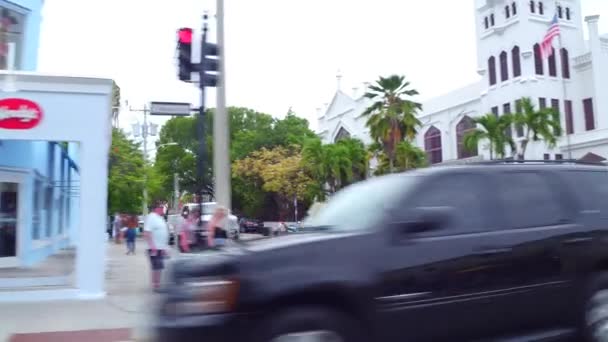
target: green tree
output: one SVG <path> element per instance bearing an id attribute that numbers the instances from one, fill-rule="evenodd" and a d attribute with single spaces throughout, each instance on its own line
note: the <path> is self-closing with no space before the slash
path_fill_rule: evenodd
<path id="1" fill-rule="evenodd" d="M 275 121 L 273 129 L 273 142 L 275 146 L 286 146 L 295 145 L 302 146 L 306 140 L 317 137 L 315 133 L 309 128 L 309 124 L 307 120 L 296 115 L 291 108 L 290 108 L 284 118 Z"/>
<path id="2" fill-rule="evenodd" d="M 373 139 L 382 146 L 384 153 L 388 158 L 390 171 L 394 172 L 394 166 L 396 146 L 405 139 L 413 140 L 417 133 L 417 129 L 421 123 L 416 117 L 416 112 L 422 109 L 421 104 L 408 99 L 418 94 L 417 90 L 409 88 L 410 83 L 406 81 L 404 76 L 394 75 L 387 77 L 380 77 L 375 84 L 370 86 L 365 96 L 374 102 L 367 108 L 362 115 L 368 118 L 366 124 L 370 129 L 370 134 Z"/>
<path id="3" fill-rule="evenodd" d="M 394 166 L 395 170 L 401 172 L 419 168 L 426 167 L 428 164 L 426 153 L 421 149 L 414 145 L 409 141 L 405 140 L 396 145 Z M 390 163 L 388 158 L 384 153 L 380 145 L 378 144 L 374 144 L 369 148 L 372 155 L 376 157 L 378 163 L 374 173 L 376 176 L 390 173 Z"/>
<path id="4" fill-rule="evenodd" d="M 276 119 L 269 115 L 251 109 L 239 107 L 229 107 L 231 144 L 230 149 L 232 162 L 245 158 L 253 152 L 263 148 L 271 149 L 277 146 L 283 146 L 287 147 L 293 144 L 301 144 L 304 139 L 316 136 L 309 128 L 307 120 L 298 117 L 291 111 L 282 119 Z M 167 199 L 172 195 L 174 171 L 179 174 L 180 189 L 188 193 L 197 192 L 196 165 L 196 157 L 198 145 L 195 117 L 177 117 L 169 120 L 160 131 L 159 145 L 168 144 L 172 145 L 163 147 L 157 152 L 154 166 L 156 174 L 161 175 L 161 188 Z M 263 210 L 273 198 L 269 192 L 256 185 L 234 176 L 232 182 L 233 211 L 246 213 L 251 216 L 261 216 Z M 206 171 L 206 191 L 212 194 L 213 190 L 212 149 L 213 124 L 214 109 L 209 109 L 206 113 L 207 150 L 208 160 Z"/>
<path id="5" fill-rule="evenodd" d="M 316 196 L 321 200 L 324 200 L 328 192 L 331 194 L 352 183 L 364 179 L 366 176 L 368 164 L 367 152 L 364 147 L 363 143 L 355 139 L 343 139 L 334 144 L 324 144 L 317 138 L 311 138 L 306 142 L 302 151 L 302 159 L 303 165 L 310 173 L 315 181 Z"/>
<path id="6" fill-rule="evenodd" d="M 144 175 L 144 160 L 138 144 L 128 139 L 121 130 L 114 128 L 112 132 L 112 142 L 110 151 L 108 189 L 108 209 L 111 213 L 115 212 L 140 213 L 143 199 Z"/>
<path id="7" fill-rule="evenodd" d="M 518 159 L 524 159 L 526 151 L 530 141 L 538 141 L 543 140 L 551 148 L 556 146 L 558 137 L 562 134 L 562 130 L 560 122 L 560 115 L 558 111 L 552 108 L 547 108 L 536 110 L 530 98 L 524 97 L 517 104 L 516 112 L 513 116 L 513 121 L 518 129 L 523 130 L 523 139 L 519 142 Z"/>
<path id="8" fill-rule="evenodd" d="M 512 123 L 513 119 L 512 115 L 508 114 L 504 114 L 501 116 L 497 116 L 492 113 L 476 118 L 471 119 L 478 126 L 470 131 L 464 136 L 463 144 L 465 148 L 471 151 L 477 151 L 479 144 L 483 141 L 488 141 L 490 154 L 490 159 L 494 159 L 494 155 L 500 158 L 504 158 L 506 154 L 506 148 L 510 147 L 511 151 L 515 151 L 515 144 L 508 130 Z"/>
<path id="9" fill-rule="evenodd" d="M 112 106 L 114 107 L 118 107 L 120 106 L 121 96 L 121 90 L 120 88 L 114 80 L 112 83 Z"/>
<path id="10" fill-rule="evenodd" d="M 314 181 L 302 166 L 300 150 L 299 146 L 294 145 L 287 148 L 280 146 L 270 149 L 263 148 L 260 150 L 252 152 L 248 157 L 235 161 L 232 168 L 234 176 L 242 179 L 255 185 L 272 194 L 275 203 L 279 210 L 281 219 L 287 216 L 288 210 L 293 204 L 293 200 L 308 201 L 310 187 L 314 185 Z"/>

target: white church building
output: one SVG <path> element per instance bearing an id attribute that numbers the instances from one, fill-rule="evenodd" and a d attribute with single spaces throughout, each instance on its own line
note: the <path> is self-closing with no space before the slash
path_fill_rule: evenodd
<path id="1" fill-rule="evenodd" d="M 456 163 L 489 158 L 490 153 L 485 143 L 480 144 L 477 152 L 468 151 L 462 147 L 463 136 L 474 126 L 470 119 L 490 113 L 501 115 L 515 111 L 517 99 L 529 96 L 537 107 L 551 106 L 559 109 L 563 131 L 556 147 L 550 150 L 544 142 L 531 142 L 526 153 L 526 159 L 584 159 L 594 161 L 608 160 L 608 34 L 600 35 L 598 28 L 599 15 L 582 17 L 580 0 L 475 0 L 478 74 L 482 77 L 478 82 L 425 102 L 419 116 L 422 125 L 415 143 L 426 152 L 430 163 Z M 318 113 L 318 134 L 325 143 L 332 143 L 343 137 L 358 138 L 368 145 L 371 141 L 365 118 L 360 116 L 370 103 L 360 95 L 354 97 L 338 90 L 325 111 Z M 561 44 L 554 38 L 554 54 L 547 59 L 541 58 L 540 43 L 557 12 L 561 33 Z M 521 139 L 523 133 L 514 127 L 511 131 L 515 140 Z M 588 26 L 589 39 L 585 40 L 583 34 L 583 24 Z"/>

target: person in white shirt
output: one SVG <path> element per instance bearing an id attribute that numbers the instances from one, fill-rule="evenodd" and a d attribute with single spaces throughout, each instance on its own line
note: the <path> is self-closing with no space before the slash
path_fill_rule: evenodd
<path id="1" fill-rule="evenodd" d="M 157 205 L 152 210 L 150 214 L 146 218 L 144 224 L 144 237 L 148 244 L 148 251 L 152 268 L 152 285 L 154 290 L 158 290 L 160 286 L 161 272 L 164 267 L 163 261 L 167 254 L 168 248 L 169 231 L 166 223 L 162 216 L 163 212 L 163 206 Z"/>

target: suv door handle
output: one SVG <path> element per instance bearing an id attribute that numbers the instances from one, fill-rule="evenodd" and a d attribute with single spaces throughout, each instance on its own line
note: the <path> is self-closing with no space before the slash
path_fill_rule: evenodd
<path id="1" fill-rule="evenodd" d="M 578 238 L 574 238 L 568 239 L 563 241 L 562 244 L 567 245 L 572 245 L 583 244 L 591 241 L 593 239 L 590 237 L 580 237 Z"/>
<path id="2" fill-rule="evenodd" d="M 512 252 L 512 248 L 508 247 L 493 246 L 489 246 L 487 247 L 483 247 L 475 248 L 473 252 L 473 254 L 482 256 L 486 256 L 499 254 L 503 254 Z"/>

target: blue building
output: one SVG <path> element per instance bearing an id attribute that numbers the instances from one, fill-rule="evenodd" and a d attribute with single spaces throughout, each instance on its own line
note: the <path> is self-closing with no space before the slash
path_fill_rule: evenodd
<path id="1" fill-rule="evenodd" d="M 72 245 L 76 241 L 77 228 L 79 169 L 77 163 L 78 146 L 74 143 L 65 143 L 41 141 L 9 140 L 0 140 L 0 267 L 34 266 L 59 250 Z"/>
<path id="2" fill-rule="evenodd" d="M 0 267 L 24 267 L 35 266 L 59 250 L 74 244 L 77 236 L 78 196 L 79 168 L 77 163 L 78 157 L 78 144 L 48 141 L 8 140 L 4 138 L 2 129 L 0 129 Z M 9 46 L 14 46 L 14 69 L 26 71 L 35 71 L 37 67 L 40 29 L 43 0 L 0 0 L 0 69 L 7 69 Z M 0 99 L 10 97 L 10 94 L 1 94 Z"/>

